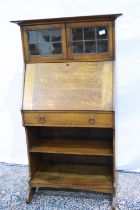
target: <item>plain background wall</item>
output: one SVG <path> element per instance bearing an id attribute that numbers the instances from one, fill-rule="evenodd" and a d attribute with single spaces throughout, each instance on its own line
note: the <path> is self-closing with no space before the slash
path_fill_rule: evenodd
<path id="1" fill-rule="evenodd" d="M 25 133 L 22 124 L 20 110 L 21 104 L 23 73 L 23 62 L 20 31 L 18 26 L 9 22 L 11 20 L 44 18 L 87 15 L 122 13 L 124 15 L 117 19 L 116 24 L 116 95 L 116 128 L 117 168 L 125 170 L 140 171 L 140 92 L 140 14 L 139 10 L 140 6 L 139 0 L 135 0 L 131 1 L 127 0 L 110 0 L 106 1 L 94 0 L 42 0 L 37 1 L 33 0 L 1 0 L 0 11 L 0 82 L 0 153 L 0 162 L 27 163 L 27 159 Z"/>

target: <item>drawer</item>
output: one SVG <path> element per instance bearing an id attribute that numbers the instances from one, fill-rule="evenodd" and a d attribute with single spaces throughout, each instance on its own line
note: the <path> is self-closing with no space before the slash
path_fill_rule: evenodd
<path id="1" fill-rule="evenodd" d="M 85 111 L 81 112 L 25 112 L 24 110 L 23 115 L 23 124 L 26 126 L 64 126 L 64 127 L 68 126 L 87 127 L 111 127 L 109 128 L 113 127 L 113 113 L 106 113 L 88 112 L 90 111 L 84 112 Z"/>

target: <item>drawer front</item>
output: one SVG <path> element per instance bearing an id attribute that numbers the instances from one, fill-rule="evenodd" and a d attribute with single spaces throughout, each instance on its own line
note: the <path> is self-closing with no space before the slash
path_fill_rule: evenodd
<path id="1" fill-rule="evenodd" d="M 23 112 L 23 124 L 27 126 L 33 125 L 36 126 L 68 126 L 87 127 L 113 127 L 113 113 L 96 113 L 92 112 L 74 113 L 67 113 L 59 112 L 55 113 L 47 112 Z"/>

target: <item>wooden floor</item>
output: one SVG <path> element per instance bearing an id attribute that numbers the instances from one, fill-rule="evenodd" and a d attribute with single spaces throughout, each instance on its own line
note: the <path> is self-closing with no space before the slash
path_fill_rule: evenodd
<path id="1" fill-rule="evenodd" d="M 32 152 L 46 153 L 65 154 L 69 154 L 88 155 L 92 155 L 109 156 L 113 156 L 113 151 L 111 142 L 107 140 L 102 141 L 96 140 L 86 140 L 86 141 L 71 139 L 73 140 L 50 139 L 52 140 L 41 139 L 36 142 L 38 142 L 37 145 L 32 146 L 29 151 Z"/>
<path id="2" fill-rule="evenodd" d="M 42 167 L 36 172 L 34 176 L 31 180 L 30 183 L 32 187 L 45 187 L 64 188 L 81 189 L 86 190 L 90 190 L 99 192 L 112 193 L 113 188 L 112 183 L 112 167 L 104 166 L 85 165 L 71 164 L 49 164 L 47 165 Z"/>

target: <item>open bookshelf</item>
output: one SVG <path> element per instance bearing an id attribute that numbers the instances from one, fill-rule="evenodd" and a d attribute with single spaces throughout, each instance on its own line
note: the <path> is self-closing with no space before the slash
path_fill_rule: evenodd
<path id="1" fill-rule="evenodd" d="M 39 127 L 31 127 L 33 126 L 27 128 L 29 150 L 31 165 L 35 165 L 34 171 L 32 172 L 31 183 L 30 183 L 33 188 L 43 187 L 66 188 L 92 190 L 100 192 L 111 193 L 113 192 L 113 187 L 112 183 L 113 177 L 113 130 L 110 128 L 92 128 L 84 127 L 86 128 L 76 127 Z"/>

